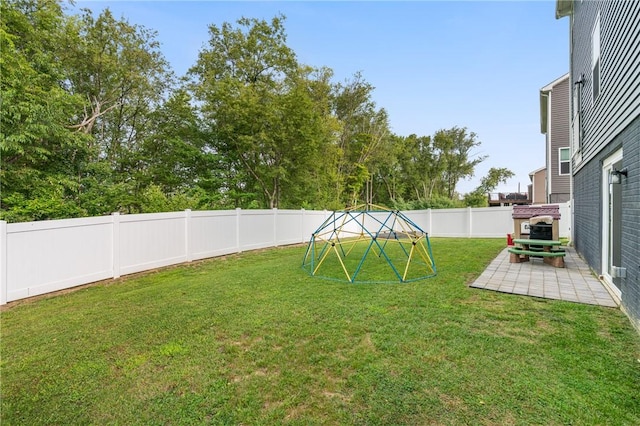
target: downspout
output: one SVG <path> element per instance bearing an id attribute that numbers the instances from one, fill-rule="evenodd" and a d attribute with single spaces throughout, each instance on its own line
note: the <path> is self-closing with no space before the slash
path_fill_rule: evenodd
<path id="1" fill-rule="evenodd" d="M 574 84 L 570 86 L 571 94 L 571 99 L 573 99 L 573 89 L 575 85 L 573 71 L 573 39 L 572 39 L 574 19 L 574 1 L 570 0 L 556 0 L 556 6 L 555 15 L 556 19 L 560 19 L 564 17 L 569 16 L 570 21 L 569 26 L 569 45 L 570 53 L 569 57 L 570 61 L 569 70 L 570 78 L 570 82 Z M 575 133 L 573 130 L 574 113 L 571 113 L 570 122 L 571 126 L 570 143 L 571 148 L 570 157 L 570 213 L 571 217 L 570 226 L 570 242 L 573 246 L 575 222 L 574 215 L 573 183 L 574 179 L 573 172 L 573 164 L 574 154 L 573 150 L 575 146 L 580 141 L 573 141 L 573 136 Z M 582 120 L 580 120 L 580 125 L 582 125 Z"/>
<path id="2" fill-rule="evenodd" d="M 551 126 L 552 120 L 548 118 L 551 116 L 552 109 L 552 90 L 550 90 L 546 93 L 547 103 L 547 130 L 545 143 L 546 147 L 546 152 L 547 156 L 546 161 L 546 194 L 545 194 L 547 203 L 550 204 L 551 202 L 552 184 L 552 167 L 551 148 L 552 136 L 551 132 L 552 130 Z"/>
<path id="3" fill-rule="evenodd" d="M 569 244 L 573 246 L 574 239 L 575 219 L 574 186 L 574 170 L 573 166 L 574 160 L 574 154 L 573 150 L 576 149 L 576 144 L 579 144 L 579 140 L 574 142 L 573 138 L 576 133 L 573 129 L 574 124 L 573 122 L 575 115 L 571 109 L 570 114 L 570 166 L 570 203 L 569 207 L 570 215 L 570 239 Z M 572 32 L 574 19 L 573 14 L 571 14 L 569 18 L 569 48 L 570 52 L 569 59 L 570 59 L 569 70 L 570 75 L 569 82 L 574 84 L 570 84 L 570 94 L 571 104 L 575 108 L 580 108 L 581 106 L 573 105 L 574 98 L 573 93 L 575 85 L 573 75 L 573 45 Z M 579 125 L 582 126 L 582 120 L 579 120 Z M 578 137 L 580 137 L 580 129 L 578 129 Z"/>
<path id="4" fill-rule="evenodd" d="M 549 103 L 548 98 L 549 92 L 540 90 L 540 95 L 541 119 L 541 123 L 544 124 L 544 129 L 541 125 L 541 133 L 545 136 L 545 162 L 544 164 L 545 170 L 543 186 L 543 203 L 548 203 L 548 186 L 547 182 L 549 170 L 548 163 L 548 134 L 547 136 L 548 128 L 548 111 Z M 535 176 L 534 179 L 535 182 Z"/>
<path id="5" fill-rule="evenodd" d="M 570 162 L 569 160 L 570 174 L 569 178 L 570 184 L 569 204 L 570 220 L 570 239 L 569 244 L 573 246 L 574 236 L 574 221 L 575 223 L 574 214 L 574 176 L 574 151 L 577 141 L 573 141 L 575 133 L 573 130 L 574 122 L 574 115 L 572 111 L 570 111 Z M 571 97 L 572 103 L 574 98 L 573 93 L 574 87 L 572 84 L 570 87 L 571 93 Z M 573 81 L 572 74 L 570 77 L 570 83 Z M 570 68 L 571 70 L 571 63 Z"/>

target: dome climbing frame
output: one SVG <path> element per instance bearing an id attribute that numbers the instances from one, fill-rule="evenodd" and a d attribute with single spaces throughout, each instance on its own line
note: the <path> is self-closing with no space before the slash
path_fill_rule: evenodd
<path id="1" fill-rule="evenodd" d="M 407 282 L 421 280 L 436 275 L 437 271 L 428 234 L 402 212 L 375 205 L 362 205 L 345 210 L 333 212 L 311 236 L 303 261 L 303 268 L 312 276 L 351 282 Z"/>

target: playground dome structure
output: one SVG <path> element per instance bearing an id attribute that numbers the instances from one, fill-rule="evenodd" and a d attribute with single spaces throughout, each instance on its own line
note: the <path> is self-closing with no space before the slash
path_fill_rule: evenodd
<path id="1" fill-rule="evenodd" d="M 401 212 L 370 204 L 365 204 L 345 210 L 333 212 L 311 236 L 303 261 L 303 268 L 313 276 L 343 281 L 345 276 L 348 282 L 357 283 L 411 282 L 431 277 L 437 274 L 428 234 Z"/>

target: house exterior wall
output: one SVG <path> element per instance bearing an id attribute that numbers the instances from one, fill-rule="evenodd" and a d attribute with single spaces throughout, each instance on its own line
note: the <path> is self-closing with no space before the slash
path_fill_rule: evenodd
<path id="1" fill-rule="evenodd" d="M 622 167 L 628 169 L 628 177 L 622 180 L 622 221 L 621 266 L 626 268 L 626 278 L 622 278 L 620 283 L 621 307 L 636 328 L 640 330 L 640 47 L 640 2 L 598 1 L 574 1 L 571 16 L 571 55 L 572 151 L 574 182 L 574 242 L 576 249 L 594 270 L 602 275 L 603 233 L 603 217 L 602 204 L 606 197 L 603 193 L 603 161 L 619 149 L 623 151 Z M 600 23 L 599 44 L 600 48 L 599 95 L 594 98 L 594 73 L 592 67 L 596 58 L 594 46 L 598 45 L 594 32 L 598 18 Z"/>
<path id="2" fill-rule="evenodd" d="M 547 204 L 546 189 L 546 169 L 542 169 L 532 175 L 532 204 Z"/>
<path id="3" fill-rule="evenodd" d="M 547 133 L 547 146 L 549 150 L 547 170 L 548 168 L 550 188 L 548 202 L 553 203 L 560 203 L 569 201 L 570 197 L 570 174 L 560 175 L 560 167 L 559 148 L 570 148 L 570 79 L 564 79 L 554 86 L 549 97 L 550 106 L 549 111 L 549 122 L 550 132 Z"/>
<path id="4" fill-rule="evenodd" d="M 574 246 L 593 270 L 602 274 L 602 192 L 602 161 L 621 147 L 623 151 L 623 167 L 628 168 L 628 176 L 622 184 L 622 266 L 626 268 L 627 277 L 621 281 L 622 308 L 632 320 L 636 328 L 640 330 L 640 117 L 637 117 L 629 126 L 599 152 L 597 156 L 583 166 L 574 176 Z"/>
<path id="5" fill-rule="evenodd" d="M 580 141 L 574 141 L 574 168 L 576 172 L 590 161 L 624 129 L 629 125 L 638 114 L 638 104 L 640 100 L 640 1 L 601 1 L 574 1 L 574 12 L 571 18 L 571 77 L 572 83 L 582 80 L 579 105 L 571 105 L 580 110 Z M 593 30 L 598 14 L 600 18 L 600 44 L 601 48 L 600 67 L 600 95 L 593 100 L 592 50 Z"/>
<path id="6" fill-rule="evenodd" d="M 627 268 L 627 278 L 623 282 L 623 291 L 625 295 L 622 305 L 624 309 L 630 317 L 635 319 L 636 328 L 640 331 L 640 117 L 637 117 L 632 123 L 624 134 L 626 138 L 622 140 L 624 153 L 623 167 L 627 167 L 629 175 L 623 188 L 622 219 L 623 245 L 622 249 L 623 257 L 623 263 Z"/>

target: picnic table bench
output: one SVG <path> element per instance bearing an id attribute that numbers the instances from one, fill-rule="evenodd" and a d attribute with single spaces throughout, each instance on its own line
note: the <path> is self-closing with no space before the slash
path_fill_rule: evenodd
<path id="1" fill-rule="evenodd" d="M 515 239 L 512 241 L 520 246 L 515 246 L 508 249 L 510 256 L 510 263 L 528 262 L 530 257 L 543 257 L 543 262 L 556 267 L 564 267 L 564 257 L 567 253 L 562 249 L 554 249 L 554 247 L 562 245 L 560 241 L 552 240 L 526 239 Z"/>

